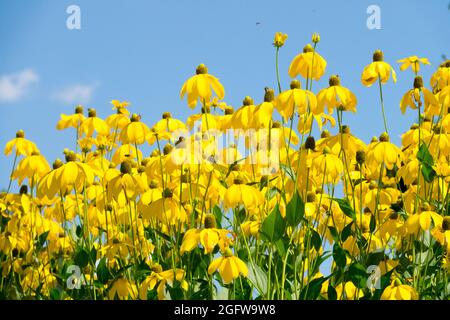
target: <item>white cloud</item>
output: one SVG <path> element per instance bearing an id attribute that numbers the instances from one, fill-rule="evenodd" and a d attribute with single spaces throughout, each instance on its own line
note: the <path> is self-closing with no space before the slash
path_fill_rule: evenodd
<path id="1" fill-rule="evenodd" d="M 5 102 L 14 102 L 20 100 L 26 93 L 30 85 L 39 81 L 39 76 L 31 69 L 25 69 L 23 71 L 11 74 L 4 75 L 0 75 L 0 103 Z"/>
<path id="2" fill-rule="evenodd" d="M 76 85 L 71 85 L 61 89 L 61 90 L 53 94 L 53 98 L 61 102 L 69 104 L 86 104 L 90 102 L 97 84 L 88 85 L 80 84 L 74 84 Z"/>

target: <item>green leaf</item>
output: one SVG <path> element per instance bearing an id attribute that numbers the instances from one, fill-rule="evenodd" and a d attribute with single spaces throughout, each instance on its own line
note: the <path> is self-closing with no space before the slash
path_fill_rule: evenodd
<path id="1" fill-rule="evenodd" d="M 369 228 L 370 232 L 373 233 L 375 231 L 376 227 L 376 222 L 375 215 L 372 214 L 371 216 Z"/>
<path id="2" fill-rule="evenodd" d="M 335 243 L 333 247 L 333 258 L 335 262 L 338 267 L 344 268 L 346 264 L 346 255 L 344 249 L 341 248 L 338 243 Z"/>
<path id="3" fill-rule="evenodd" d="M 285 221 L 281 215 L 278 204 L 277 204 L 270 214 L 266 218 L 262 224 L 261 231 L 262 236 L 267 240 L 274 243 L 281 238 L 284 233 L 286 224 Z"/>
<path id="4" fill-rule="evenodd" d="M 418 152 L 417 153 L 417 158 L 422 164 L 426 164 L 431 166 L 435 163 L 434 162 L 433 158 L 428 149 L 426 143 L 422 143 L 419 148 Z"/>
<path id="5" fill-rule="evenodd" d="M 43 233 L 38 236 L 37 243 L 37 250 L 41 249 L 44 245 L 47 239 L 49 232 L 50 231 L 47 231 Z"/>
<path id="6" fill-rule="evenodd" d="M 282 237 L 283 238 L 278 239 L 275 243 L 275 245 L 280 256 L 285 256 L 286 252 L 286 247 L 288 246 L 289 240 Z"/>
<path id="7" fill-rule="evenodd" d="M 75 264 L 79 266 L 81 268 L 83 268 L 87 266 L 89 261 L 89 254 L 85 249 L 81 249 L 76 252 L 74 259 Z"/>
<path id="8" fill-rule="evenodd" d="M 90 260 L 93 265 L 94 265 L 97 259 L 97 251 L 95 247 L 93 246 L 90 252 Z"/>
<path id="9" fill-rule="evenodd" d="M 332 237 L 333 237 L 333 239 L 337 242 L 339 238 L 337 230 L 335 227 L 329 226 L 328 228 Z"/>
<path id="10" fill-rule="evenodd" d="M 379 249 L 381 250 L 374 251 L 370 253 L 369 254 L 366 262 L 367 266 L 374 265 L 379 265 L 379 263 L 385 259 L 385 256 L 384 249 Z"/>
<path id="11" fill-rule="evenodd" d="M 305 205 L 302 199 L 298 193 L 299 192 L 295 192 L 292 198 L 288 204 L 287 203 L 286 212 L 286 219 L 288 224 L 293 227 L 297 226 L 300 222 L 304 215 L 305 209 Z"/>
<path id="12" fill-rule="evenodd" d="M 50 298 L 53 300 L 59 300 L 61 299 L 61 295 L 60 291 L 56 288 L 52 288 L 50 291 Z"/>
<path id="13" fill-rule="evenodd" d="M 75 232 L 77 237 L 80 238 L 82 237 L 82 227 L 78 225 L 76 228 L 76 231 Z"/>
<path id="14" fill-rule="evenodd" d="M 352 264 L 351 264 L 347 273 L 350 279 L 356 287 L 362 289 L 366 287 L 367 278 L 368 276 L 366 270 L 362 264 L 356 262 Z"/>
<path id="15" fill-rule="evenodd" d="M 333 287 L 329 282 L 327 291 L 328 299 L 329 300 L 337 300 L 337 293 L 334 287 Z"/>
<path id="16" fill-rule="evenodd" d="M 222 211 L 219 206 L 215 205 L 213 208 L 213 213 L 215 217 L 217 226 L 218 229 L 222 229 Z"/>
<path id="17" fill-rule="evenodd" d="M 328 278 L 321 277 L 314 279 L 308 283 L 308 285 L 301 291 L 300 295 L 300 299 L 303 300 L 316 300 L 320 293 L 322 285 L 327 279 Z"/>
<path id="18" fill-rule="evenodd" d="M 435 170 L 431 167 L 435 164 L 433 158 L 428 149 L 426 143 L 422 143 L 419 148 L 419 150 L 417 153 L 417 158 L 420 162 L 422 164 L 421 169 L 422 174 L 424 178 L 428 183 L 432 182 L 436 175 L 436 174 Z"/>
<path id="19" fill-rule="evenodd" d="M 436 172 L 435 171 L 431 166 L 423 164 L 421 167 L 421 171 L 423 176 L 425 180 L 425 181 L 429 183 L 433 181 L 433 180 L 436 176 Z"/>
<path id="20" fill-rule="evenodd" d="M 111 277 L 111 274 L 107 266 L 105 257 L 103 257 L 98 264 L 96 272 L 97 272 L 97 277 L 100 283 L 101 282 L 102 284 L 106 284 Z"/>
<path id="21" fill-rule="evenodd" d="M 248 272 L 248 278 L 253 285 L 258 291 L 261 295 L 262 295 L 266 294 L 267 290 L 267 274 L 268 273 L 263 270 L 257 265 L 251 266 L 253 265 L 249 263 L 247 264 Z"/>
<path id="22" fill-rule="evenodd" d="M 322 240 L 319 234 L 314 229 L 310 229 L 311 231 L 311 241 L 315 250 L 318 251 L 319 251 L 322 245 Z"/>
<path id="23" fill-rule="evenodd" d="M 346 241 L 348 237 L 352 234 L 352 229 L 353 222 L 352 222 L 347 225 L 346 225 L 342 231 L 341 236 L 341 241 L 344 242 Z"/>
<path id="24" fill-rule="evenodd" d="M 349 199 L 342 199 L 334 198 L 332 199 L 338 203 L 340 208 L 346 216 L 347 216 L 353 219 L 354 220 L 356 219 L 356 215 L 348 200 Z"/>

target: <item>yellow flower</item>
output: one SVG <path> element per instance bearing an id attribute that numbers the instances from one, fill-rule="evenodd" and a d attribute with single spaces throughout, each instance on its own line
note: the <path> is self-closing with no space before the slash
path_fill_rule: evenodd
<path id="1" fill-rule="evenodd" d="M 341 160 L 335 155 L 331 153 L 329 148 L 325 147 L 322 154 L 315 157 L 312 161 L 312 172 L 317 176 L 317 180 L 321 185 L 323 180 L 325 184 L 330 184 L 328 183 L 336 184 L 339 182 L 341 174 L 343 173 L 343 164 Z"/>
<path id="2" fill-rule="evenodd" d="M 116 297 L 116 296 L 121 300 L 128 300 L 128 298 L 135 299 L 136 299 L 138 294 L 137 289 L 135 284 L 131 283 L 125 278 L 120 278 L 115 281 L 114 282 L 110 290 L 109 291 L 109 299 L 113 301 Z"/>
<path id="3" fill-rule="evenodd" d="M 118 113 L 124 114 L 128 114 L 130 112 L 126 109 L 130 104 L 130 102 L 126 101 L 112 100 L 111 103 L 113 106 L 112 110 L 117 110 Z"/>
<path id="4" fill-rule="evenodd" d="M 91 185 L 94 180 L 94 173 L 91 167 L 87 164 L 76 161 L 76 156 L 74 152 L 66 152 L 66 164 L 63 164 L 61 160 L 56 160 L 53 165 L 53 170 L 46 174 L 40 181 L 37 190 L 38 197 L 46 196 L 50 199 L 54 197 L 58 192 L 63 195 L 75 188 L 78 190 L 82 188 L 84 184 Z"/>
<path id="5" fill-rule="evenodd" d="M 248 129 L 252 127 L 253 121 L 253 117 L 256 107 L 252 98 L 248 96 L 246 96 L 243 101 L 243 106 L 236 110 L 231 116 L 229 123 L 232 128 L 237 129 Z"/>
<path id="6" fill-rule="evenodd" d="M 162 116 L 162 119 L 157 122 L 153 127 L 156 131 L 161 132 L 165 131 L 169 132 L 182 131 L 188 130 L 185 124 L 180 120 L 172 118 L 172 116 L 170 112 L 164 112 Z"/>
<path id="7" fill-rule="evenodd" d="M 322 113 L 318 106 L 316 96 L 311 91 L 305 90 L 300 89 L 301 85 L 298 80 L 292 80 L 290 87 L 291 89 L 283 92 L 279 94 L 275 101 L 275 105 L 280 114 L 283 116 L 286 121 L 293 115 L 295 110 L 301 115 L 302 115 L 310 111 L 316 115 Z"/>
<path id="8" fill-rule="evenodd" d="M 403 71 L 407 69 L 407 68 L 411 66 L 411 68 L 415 74 L 419 74 L 418 73 L 420 69 L 420 64 L 425 64 L 430 65 L 430 63 L 427 58 L 419 58 L 416 56 L 411 56 L 399 60 L 396 62 L 401 63 L 400 70 Z"/>
<path id="9" fill-rule="evenodd" d="M 177 200 L 173 198 L 173 192 L 169 189 L 166 188 L 162 194 L 163 197 L 158 199 L 151 203 L 146 207 L 142 213 L 143 218 L 149 220 L 154 218 L 158 221 L 167 225 L 175 225 L 185 221 L 187 217 L 185 209 L 181 206 Z"/>
<path id="10" fill-rule="evenodd" d="M 285 42 L 288 37 L 288 35 L 280 32 L 276 32 L 274 38 L 273 45 L 278 48 L 283 46 Z"/>
<path id="11" fill-rule="evenodd" d="M 310 79 L 319 80 L 323 76 L 327 64 L 326 60 L 315 51 L 312 46 L 308 44 L 304 48 L 302 53 L 296 56 L 292 61 L 290 65 L 288 73 L 291 78 L 295 77 L 299 74 L 306 79 Z"/>
<path id="12" fill-rule="evenodd" d="M 370 144 L 367 151 L 366 163 L 373 169 L 377 170 L 383 163 L 389 170 L 393 169 L 394 165 L 398 165 L 400 168 L 400 163 L 403 157 L 402 151 L 398 147 L 393 144 L 389 142 L 389 136 L 387 133 L 383 133 L 380 137 L 380 141 Z"/>
<path id="13" fill-rule="evenodd" d="M 56 128 L 59 130 L 65 129 L 70 127 L 77 128 L 78 128 L 85 119 L 85 117 L 83 114 L 83 107 L 79 104 L 75 109 L 75 110 L 74 114 L 70 115 L 61 114 L 61 118 L 58 122 Z"/>
<path id="14" fill-rule="evenodd" d="M 387 63 L 383 61 L 383 55 L 382 51 L 378 50 L 373 54 L 373 62 L 365 67 L 362 74 L 361 79 L 364 86 L 370 87 L 376 80 L 380 79 L 381 83 L 386 83 L 389 79 L 392 72 L 392 78 L 395 84 L 396 80 L 396 74 L 394 69 Z"/>
<path id="15" fill-rule="evenodd" d="M 202 103 L 206 103 L 210 102 L 212 95 L 212 89 L 219 99 L 223 99 L 225 94 L 224 88 L 217 78 L 209 74 L 207 68 L 204 64 L 200 64 L 196 70 L 196 75 L 187 80 L 183 85 L 180 93 L 180 97 L 183 98 L 186 93 L 187 95 L 188 104 L 190 108 L 195 108 L 198 100 Z"/>
<path id="16" fill-rule="evenodd" d="M 420 209 L 420 213 L 414 214 L 409 216 L 405 224 L 406 231 L 410 234 L 415 234 L 421 229 L 424 231 L 428 231 L 431 226 L 432 221 L 435 226 L 441 226 L 443 222 L 443 217 L 435 212 L 430 210 L 426 206 L 421 208 Z"/>
<path id="17" fill-rule="evenodd" d="M 400 280 L 396 279 L 394 279 L 388 287 L 386 287 L 381 296 L 381 300 L 418 300 L 419 296 L 416 290 L 410 286 L 408 285 L 401 284 Z"/>
<path id="18" fill-rule="evenodd" d="M 242 275 L 246 277 L 248 274 L 248 269 L 245 263 L 240 259 L 232 254 L 231 250 L 227 249 L 222 257 L 220 257 L 212 261 L 208 268 L 208 273 L 211 274 L 218 270 L 220 275 L 223 280 L 224 284 L 229 284 L 235 279 Z"/>
<path id="19" fill-rule="evenodd" d="M 440 109 L 439 104 L 436 98 L 431 91 L 423 87 L 423 82 L 422 77 L 416 76 L 414 80 L 414 88 L 405 93 L 400 102 L 400 106 L 402 113 L 405 113 L 406 109 L 409 105 L 412 109 L 416 109 L 424 105 L 424 110 L 426 115 L 440 115 Z M 421 99 L 423 94 L 423 100 Z"/>
<path id="20" fill-rule="evenodd" d="M 236 178 L 233 185 L 226 190 L 224 197 L 224 204 L 226 208 L 234 208 L 239 205 L 243 205 L 248 210 L 254 209 L 261 205 L 264 201 L 264 197 L 259 190 L 251 186 L 245 184 L 244 185 L 242 179 Z"/>
<path id="21" fill-rule="evenodd" d="M 39 150 L 34 143 L 24 138 L 24 132 L 23 130 L 19 130 L 16 134 L 16 138 L 13 139 L 7 142 L 6 147 L 5 145 L 4 153 L 6 156 L 10 155 L 13 149 L 15 149 L 15 153 L 17 156 L 22 155 L 29 156 L 34 152 L 38 152 L 39 154 Z"/>
<path id="22" fill-rule="evenodd" d="M 40 178 L 41 178 L 50 171 L 49 165 L 45 158 L 37 152 L 33 152 L 30 156 L 26 157 L 20 161 L 17 167 L 12 176 L 13 179 L 18 179 L 18 184 L 21 185 L 24 179 L 28 178 L 30 186 L 34 186 Z"/>
<path id="23" fill-rule="evenodd" d="M 437 70 L 432 76 L 430 80 L 430 85 L 433 89 L 433 93 L 444 88 L 445 87 L 450 85 L 450 60 L 447 60 L 441 64 Z"/>
<path id="24" fill-rule="evenodd" d="M 241 224 L 241 229 L 244 235 L 249 236 L 251 235 L 255 237 L 258 237 L 261 225 L 261 221 L 259 220 L 255 220 L 257 221 L 245 221 L 245 222 Z"/>
<path id="25" fill-rule="evenodd" d="M 175 281 L 181 282 L 181 286 L 185 292 L 188 288 L 188 284 L 184 279 L 185 275 L 185 271 L 181 269 L 172 269 L 164 271 L 161 266 L 156 264 L 152 268 L 153 270 L 151 274 L 142 282 L 139 291 L 139 298 L 142 300 L 147 300 L 147 294 L 148 290 L 153 290 L 155 286 L 159 283 L 157 290 L 158 298 L 160 300 L 164 300 L 166 295 L 165 293 L 166 285 L 168 285 L 172 287 Z"/>
<path id="26" fill-rule="evenodd" d="M 106 136 L 109 132 L 109 128 L 105 121 L 104 120 L 97 117 L 97 114 L 95 109 L 89 109 L 88 118 L 87 118 L 82 122 L 80 127 L 79 129 L 81 133 L 86 134 L 87 137 L 91 137 L 94 133 L 96 130 L 98 134 Z"/>
<path id="27" fill-rule="evenodd" d="M 125 161 L 121 163 L 120 170 L 115 177 L 110 176 L 107 180 L 107 190 L 108 200 L 111 201 L 112 199 L 116 200 L 120 207 L 125 207 L 130 200 L 134 200 L 137 195 L 141 194 L 145 190 L 145 186 L 142 179 L 139 175 L 133 174 L 131 165 L 131 161 Z"/>
<path id="28" fill-rule="evenodd" d="M 323 113 L 324 107 L 328 107 L 328 113 L 332 114 L 334 109 L 338 107 L 342 108 L 345 111 L 349 111 L 356 112 L 356 108 L 357 100 L 355 95 L 348 89 L 340 85 L 340 81 L 339 76 L 334 75 L 329 78 L 329 88 L 322 89 L 317 95 L 318 109 Z"/>
<path id="29" fill-rule="evenodd" d="M 351 281 L 347 281 L 349 282 L 341 283 L 336 286 L 336 290 L 337 296 L 338 299 L 353 300 L 358 299 L 364 296 L 364 294 L 362 290 L 358 290 L 358 289 Z"/>
<path id="30" fill-rule="evenodd" d="M 136 114 L 133 114 L 130 120 L 130 123 L 125 126 L 121 132 L 120 137 L 122 143 L 131 144 L 142 144 L 148 139 L 150 134 L 150 130 L 144 123 L 140 122 L 140 116 Z"/>
<path id="31" fill-rule="evenodd" d="M 263 103 L 256 107 L 253 113 L 252 122 L 251 127 L 257 129 L 264 128 L 268 128 L 270 123 L 272 120 L 273 109 L 274 107 L 273 103 L 274 97 L 274 93 L 273 89 L 267 88 L 264 90 L 266 91 Z"/>

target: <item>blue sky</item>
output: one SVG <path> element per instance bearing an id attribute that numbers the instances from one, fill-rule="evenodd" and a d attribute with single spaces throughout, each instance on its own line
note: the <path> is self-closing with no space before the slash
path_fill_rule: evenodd
<path id="1" fill-rule="evenodd" d="M 141 114 L 148 125 L 153 125 L 164 111 L 171 111 L 175 117 L 185 120 L 192 112 L 179 97 L 179 91 L 184 81 L 191 76 L 200 62 L 209 66 L 209 71 L 220 79 L 226 90 L 225 102 L 237 108 L 246 94 L 254 97 L 256 102 L 261 102 L 264 86 L 276 87 L 274 60 L 273 35 L 277 30 L 290 35 L 280 54 L 280 70 L 283 88 L 287 88 L 290 81 L 287 70 L 292 59 L 308 43 L 313 32 L 319 32 L 322 38 L 317 50 L 328 62 L 326 76 L 318 83 L 314 83 L 314 91 L 327 85 L 328 75 L 339 74 L 343 85 L 351 89 L 358 98 L 358 114 L 345 116 L 344 122 L 350 125 L 352 131 L 366 142 L 383 131 L 377 87 L 365 88 L 360 82 L 361 71 L 371 60 L 373 50 L 383 49 L 386 61 L 396 67 L 399 83 L 384 86 L 385 103 L 392 140 L 399 143 L 399 136 L 416 118 L 415 112 L 409 110 L 405 116 L 401 116 L 399 105 L 400 98 L 412 85 L 413 75 L 411 71 L 400 72 L 396 60 L 412 55 L 427 56 L 433 65 L 423 67 L 421 72 L 427 84 L 431 74 L 442 60 L 441 54 L 450 55 L 450 13 L 448 0 L 422 1 L 251 1 L 188 0 L 184 1 L 119 1 L 93 0 L 51 1 L 0 0 L 0 143 L 2 147 L 21 129 L 25 130 L 27 138 L 33 140 L 51 163 L 57 157 L 62 157 L 62 150 L 66 147 L 73 148 L 74 130 L 57 131 L 55 127 L 61 113 L 72 113 L 77 102 L 96 108 L 100 116 L 105 117 L 111 112 L 111 99 L 127 100 L 132 103 L 131 110 Z M 66 7 L 76 3 L 81 9 L 81 30 L 67 30 L 66 25 Z M 373 3 L 381 8 L 381 30 L 369 30 L 366 25 L 366 9 Z M 2 154 L 0 158 L 0 187 L 6 187 L 13 158 Z"/>

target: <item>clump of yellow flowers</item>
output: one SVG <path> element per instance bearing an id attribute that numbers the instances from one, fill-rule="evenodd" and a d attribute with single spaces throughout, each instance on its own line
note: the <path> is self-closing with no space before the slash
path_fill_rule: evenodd
<path id="1" fill-rule="evenodd" d="M 357 113 L 358 101 L 348 80 L 330 73 L 327 88 L 313 88 L 313 84 L 327 74 L 327 61 L 319 53 L 320 35 L 315 33 L 300 53 L 293 58 L 287 71 L 292 81 L 281 85 L 277 59 L 289 36 L 278 31 L 274 37 L 277 89 L 261 88 L 261 97 L 246 97 L 234 107 L 225 102 L 225 89 L 219 79 L 211 74 L 206 65 L 200 64 L 181 87 L 180 96 L 194 112 L 185 122 L 166 111 L 156 123 L 147 124 L 144 116 L 129 112 L 130 102 L 115 100 L 111 102 L 114 113 L 103 119 L 92 109 L 76 106 L 73 115 L 62 114 L 56 126 L 57 130 L 74 130 L 75 148 L 62 150 L 61 159 L 47 159 L 20 129 L 5 146 L 4 154 L 13 158 L 8 188 L 0 194 L 0 299 L 212 299 L 227 297 L 231 299 L 403 299 L 449 299 L 450 233 L 450 61 L 442 62 L 427 83 L 419 73 L 422 65 L 430 65 L 429 59 L 413 56 L 398 60 L 402 71 L 412 68 L 411 87 L 398 102 L 402 112 L 417 112 L 418 121 L 405 130 L 399 146 L 392 143 L 383 100 L 383 85 L 397 81 L 395 67 L 385 61 L 382 50 L 374 51 L 371 64 L 361 67 L 361 83 L 368 87 L 377 83 L 385 128 L 369 141 L 360 140 L 343 121 L 347 112 Z M 328 129 L 337 126 L 334 136 Z"/>

